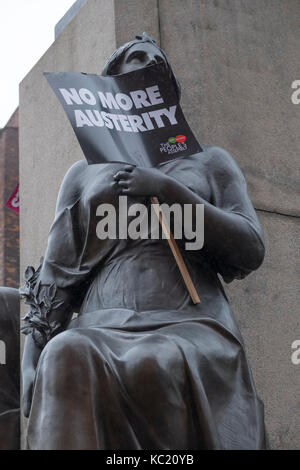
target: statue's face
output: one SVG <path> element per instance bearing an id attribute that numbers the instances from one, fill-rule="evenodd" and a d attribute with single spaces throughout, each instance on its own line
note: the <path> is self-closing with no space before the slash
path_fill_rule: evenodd
<path id="1" fill-rule="evenodd" d="M 161 53 L 155 46 L 150 43 L 142 43 L 140 44 L 136 44 L 128 49 L 123 56 L 122 60 L 119 64 L 118 70 L 118 74 L 121 74 L 137 70 L 137 69 L 141 68 L 161 62 L 165 60 Z"/>

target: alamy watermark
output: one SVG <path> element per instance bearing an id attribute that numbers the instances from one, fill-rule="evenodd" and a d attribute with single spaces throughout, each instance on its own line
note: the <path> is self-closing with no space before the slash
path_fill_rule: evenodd
<path id="1" fill-rule="evenodd" d="M 291 96 L 291 100 L 293 104 L 300 104 L 300 80 L 294 80 L 291 85 L 291 88 L 295 90 L 292 94 Z"/>
<path id="2" fill-rule="evenodd" d="M 5 365 L 6 363 L 6 345 L 4 341 L 2 340 L 0 340 L 0 365 Z"/>
<path id="3" fill-rule="evenodd" d="M 297 365 L 299 365 L 300 363 L 300 340 L 296 340 L 292 342 L 291 348 L 293 351 L 291 355 L 291 360 L 292 364 Z"/>
<path id="4" fill-rule="evenodd" d="M 113 204 L 107 203 L 103 203 L 98 206 L 96 210 L 96 216 L 101 217 L 96 226 L 96 234 L 99 239 L 130 239 L 134 240 L 141 239 L 160 239 L 160 223 L 155 210 L 159 210 L 165 226 L 172 227 L 172 233 L 175 239 L 181 239 L 190 240 L 185 242 L 185 250 L 199 250 L 203 247 L 204 241 L 204 204 L 186 204 L 182 205 L 175 203 L 170 206 L 166 203 L 158 204 L 151 204 L 150 209 L 150 214 L 147 206 L 141 203 L 135 203 L 128 206 L 127 196 L 119 196 L 119 201 L 117 209 Z M 166 239 L 171 237 L 163 232 L 161 237 Z"/>

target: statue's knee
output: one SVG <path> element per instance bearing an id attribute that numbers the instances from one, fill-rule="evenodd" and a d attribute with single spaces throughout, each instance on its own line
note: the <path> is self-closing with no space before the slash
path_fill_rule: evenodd
<path id="1" fill-rule="evenodd" d="M 82 360 L 86 358 L 88 346 L 88 340 L 85 336 L 74 331 L 68 330 L 57 335 L 49 341 L 42 352 L 40 360 L 43 365 L 48 366 L 50 363 L 52 367 L 57 367 L 63 363 L 70 364 L 75 364 L 79 365 Z"/>
<path id="2" fill-rule="evenodd" d="M 136 347 L 128 361 L 128 370 L 133 381 L 138 381 L 140 385 L 158 381 L 172 379 L 173 375 L 179 378 L 184 375 L 184 361 L 180 350 L 172 341 L 168 341 L 165 337 L 164 341 L 153 342 L 149 347 L 145 344 Z"/>

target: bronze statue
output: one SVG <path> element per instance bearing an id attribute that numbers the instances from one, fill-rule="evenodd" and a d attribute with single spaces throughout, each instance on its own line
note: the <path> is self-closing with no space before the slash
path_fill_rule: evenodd
<path id="1" fill-rule="evenodd" d="M 218 276 L 218 272 L 227 283 L 235 279 L 241 279 L 260 266 L 265 255 L 262 232 L 248 194 L 245 180 L 240 170 L 228 152 L 216 146 L 202 146 L 204 151 L 186 158 L 173 160 L 153 169 L 129 166 L 121 163 L 88 165 L 85 160 L 75 163 L 66 174 L 59 193 L 54 222 L 49 233 L 48 246 L 39 270 L 28 267 L 25 276 L 25 285 L 21 290 L 31 307 L 25 319 L 24 331 L 27 335 L 23 361 L 23 398 L 25 415 L 29 417 L 27 444 L 29 449 L 263 449 L 265 440 L 263 405 L 257 394 L 239 330 Z M 161 203 L 205 204 L 205 246 L 199 251 L 184 251 L 184 243 L 178 243 L 201 300 L 201 304 L 193 305 L 165 239 L 101 240 L 96 237 L 96 208 L 100 201 L 117 205 L 118 195 L 128 195 L 129 204 L 141 201 L 150 205 L 150 196 L 156 196 Z M 170 79 L 180 96 L 180 87 L 163 51 L 144 33 L 116 51 L 106 64 L 103 74 L 121 74 L 162 60 L 170 73 Z M 71 320 L 74 311 L 80 314 Z"/>

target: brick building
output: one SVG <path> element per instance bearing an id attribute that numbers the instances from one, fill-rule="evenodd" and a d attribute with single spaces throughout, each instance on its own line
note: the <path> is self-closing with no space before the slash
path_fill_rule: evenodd
<path id="1" fill-rule="evenodd" d="M 15 287 L 19 287 L 19 215 L 6 207 L 6 203 L 19 181 L 19 156 L 18 133 L 18 108 L 12 116 L 5 127 L 0 130 L 0 286 Z"/>

